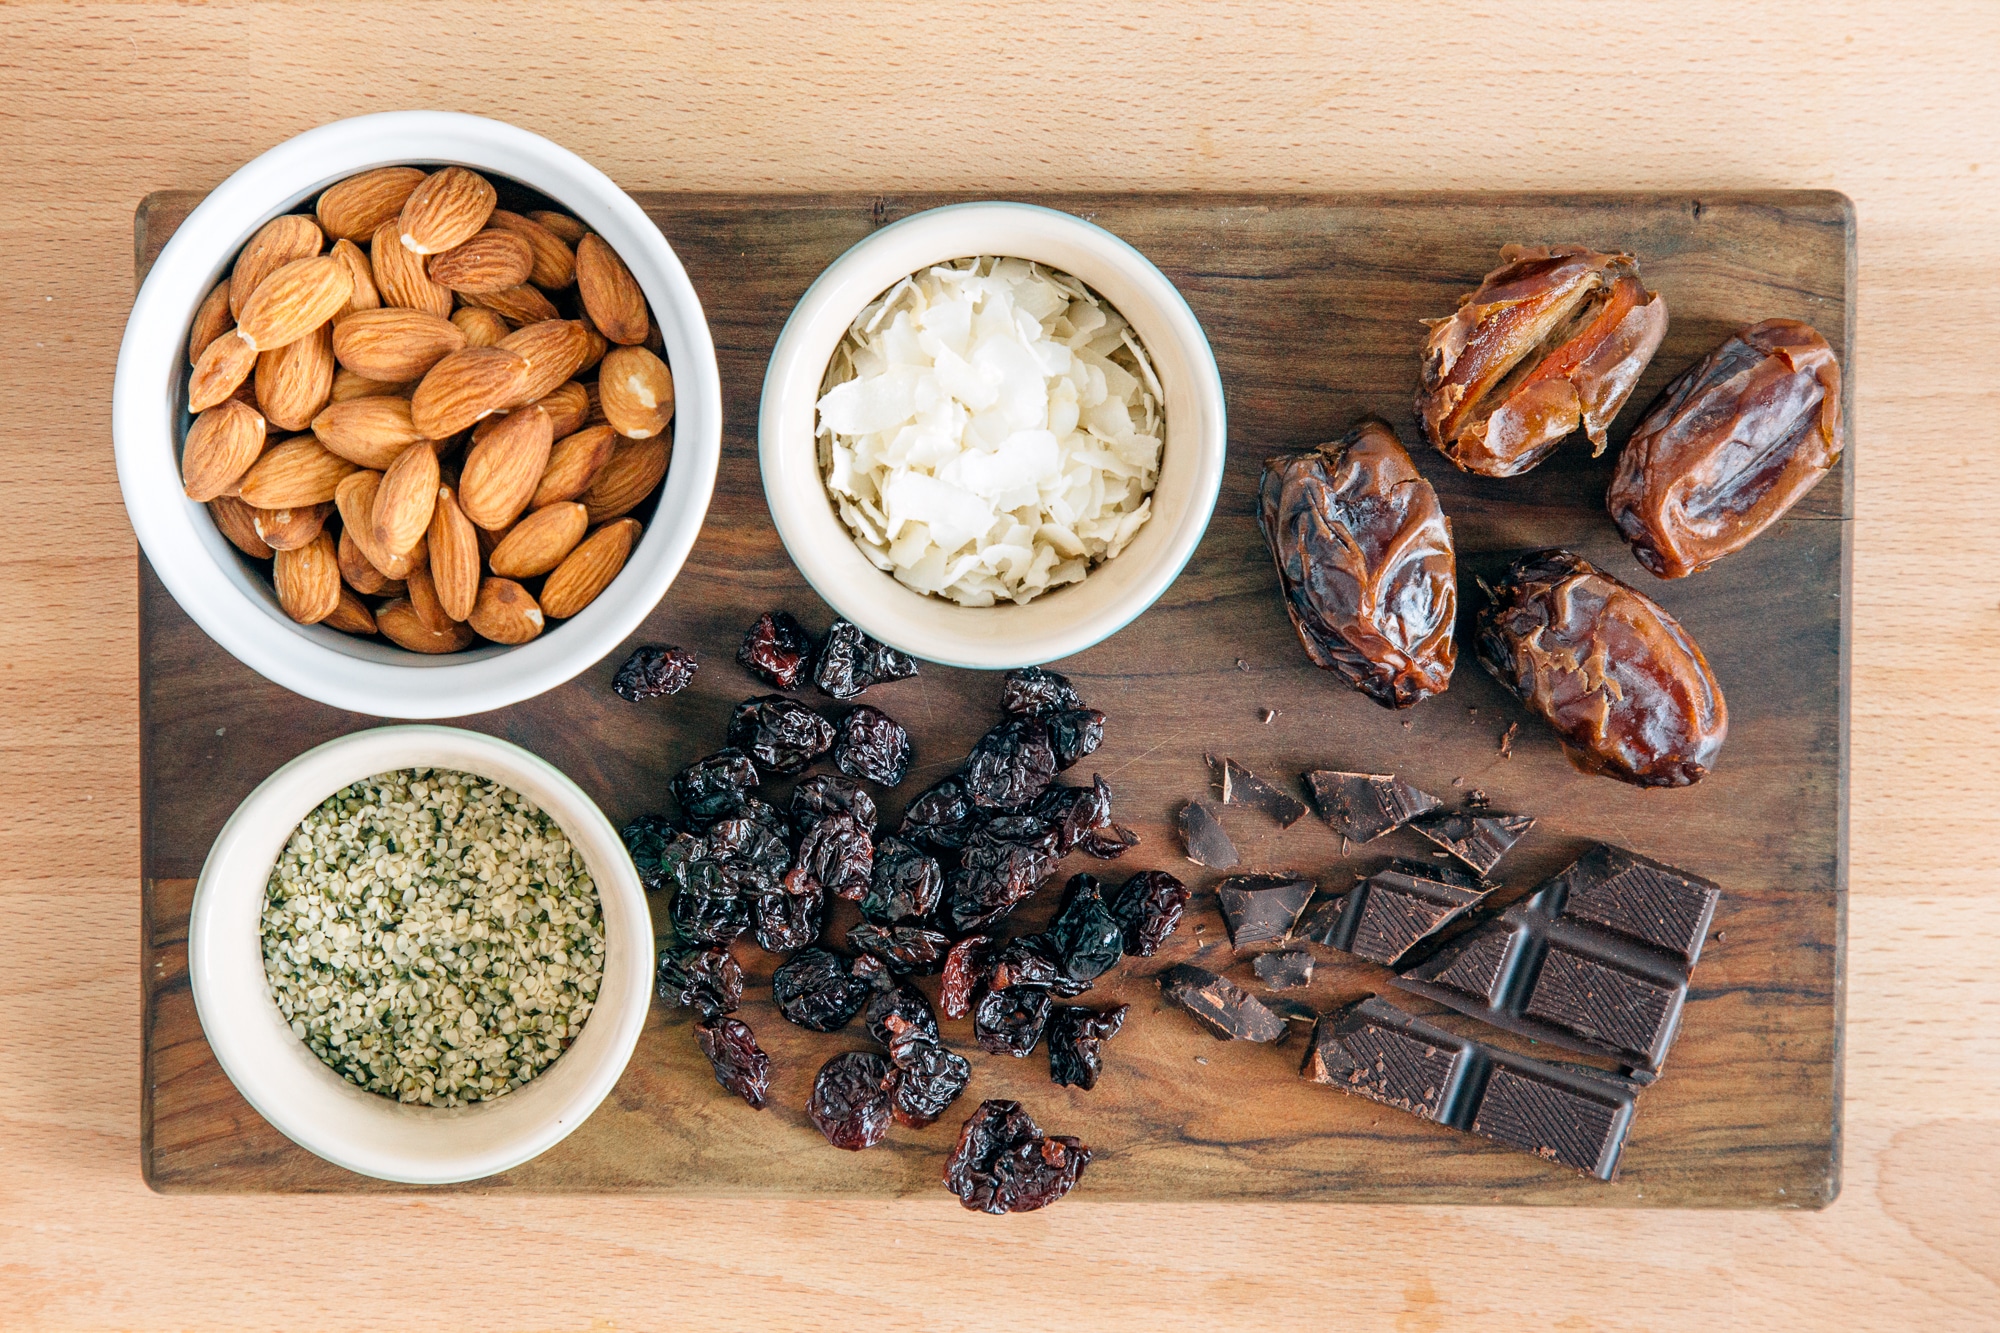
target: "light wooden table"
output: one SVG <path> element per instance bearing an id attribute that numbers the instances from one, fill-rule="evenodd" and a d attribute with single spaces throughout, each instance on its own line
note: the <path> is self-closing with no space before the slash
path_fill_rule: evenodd
<path id="1" fill-rule="evenodd" d="M 2000 1327 L 2000 813 L 1988 777 L 2000 711 L 2000 401 L 1991 334 L 2000 312 L 2000 5 L 1838 4 L 1590 6 L 1550 0 L 1453 19 L 1444 6 L 845 5 L 393 4 L 0 8 L 0 859 L 0 1327 L 1052 1328 L 1057 1327 Z M 107 427 L 114 356 L 131 293 L 131 210 L 148 189 L 213 186 L 249 156 L 323 119 L 413 105 L 486 112 L 552 136 L 632 187 L 691 188 L 1840 188 L 1856 199 L 1860 234 L 1852 818 L 1845 1192 L 1819 1215 L 1092 1205 L 1086 1192 L 1050 1212 L 995 1223 L 949 1201 L 784 1206 L 597 1199 L 165 1199 L 139 1177 L 134 545 L 116 492 Z"/>

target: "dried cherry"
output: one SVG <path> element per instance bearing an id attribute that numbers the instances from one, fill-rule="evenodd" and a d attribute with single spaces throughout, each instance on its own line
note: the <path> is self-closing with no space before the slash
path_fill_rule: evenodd
<path id="1" fill-rule="evenodd" d="M 815 885 L 841 897 L 858 901 L 868 892 L 872 879 L 874 847 L 869 834 L 850 813 L 836 812 L 821 819 L 802 840 L 792 869 L 785 878 L 791 892 L 802 892 Z"/>
<path id="2" fill-rule="evenodd" d="M 949 937 L 937 931 L 909 925 L 887 927 L 865 922 L 850 929 L 847 936 L 848 947 L 881 959 L 891 971 L 900 974 L 933 975 L 940 971 L 951 943 Z"/>
<path id="3" fill-rule="evenodd" d="M 789 690 L 795 688 L 805 671 L 812 653 L 812 640 L 801 624 L 787 611 L 766 612 L 747 632 L 737 653 L 736 660 L 744 667 L 776 688 Z"/>
<path id="4" fill-rule="evenodd" d="M 889 1044 L 891 1062 L 895 1068 L 891 1076 L 891 1112 L 897 1123 L 919 1130 L 935 1123 L 968 1086 L 972 1071 L 968 1060 L 942 1046 L 935 1038 L 913 1030 L 898 1034 Z"/>
<path id="5" fill-rule="evenodd" d="M 1058 946 L 1044 933 L 1010 939 L 994 956 L 987 984 L 994 989 L 1020 988 L 1045 990 L 1067 998 L 1091 989 L 1091 981 L 1074 979 L 1066 969 L 1058 951 Z"/>
<path id="6" fill-rule="evenodd" d="M 945 1183 L 966 1208 L 997 1215 L 1035 1210 L 1059 1200 L 1073 1188 L 1094 1154 L 1073 1136 L 1046 1136 L 1016 1101 L 987 1100 L 968 1118 L 946 1164 Z"/>
<path id="7" fill-rule="evenodd" d="M 912 800 L 898 829 L 900 836 L 935 853 L 944 854 L 960 851 L 980 825 L 980 817 L 959 777 L 951 776 L 941 780 Z"/>
<path id="8" fill-rule="evenodd" d="M 1100 1013 L 1080 1006 L 1057 1006 L 1051 1014 L 1046 1031 L 1051 1080 L 1060 1085 L 1092 1090 L 1102 1069 L 1101 1044 L 1120 1031 L 1130 1006 L 1120 1005 Z"/>
<path id="9" fill-rule="evenodd" d="M 907 981 L 900 981 L 873 993 L 863 1012 L 863 1020 L 871 1037 L 886 1048 L 891 1047 L 898 1032 L 913 1032 L 934 1041 L 940 1039 L 937 1017 L 928 1000 L 914 984 Z"/>
<path id="10" fill-rule="evenodd" d="M 667 951 L 660 956 L 656 980 L 658 994 L 662 1000 L 696 1010 L 702 1018 L 710 1020 L 738 1009 L 743 988 L 743 973 L 726 947 L 712 946 L 679 952 Z"/>
<path id="11" fill-rule="evenodd" d="M 895 1069 L 885 1057 L 869 1052 L 853 1051 L 834 1056 L 818 1071 L 807 1109 L 811 1119 L 834 1147 L 858 1151 L 878 1144 L 887 1133 L 891 1117 L 890 1082 Z"/>
<path id="12" fill-rule="evenodd" d="M 877 809 L 873 798 L 859 782 L 843 776 L 820 774 L 801 781 L 794 789 L 790 803 L 792 821 L 801 833 L 807 833 L 829 814 L 842 813 L 852 815 L 860 826 L 872 835 L 877 826 Z"/>
<path id="13" fill-rule="evenodd" d="M 621 838 L 633 862 L 642 884 L 647 892 L 658 892 L 669 887 L 661 866 L 661 856 L 679 835 L 679 829 L 665 816 L 650 813 L 639 816 L 621 830 Z"/>
<path id="14" fill-rule="evenodd" d="M 1135 957 L 1151 957 L 1175 931 L 1191 896 L 1190 891 L 1179 879 L 1163 871 L 1149 870 L 1132 875 L 1114 894 L 1110 904 L 1112 912 L 1123 928 L 1123 951 Z"/>
<path id="15" fill-rule="evenodd" d="M 753 937 L 760 948 L 770 953 L 789 953 L 812 944 L 819 938 L 823 927 L 825 904 L 824 894 L 816 891 L 802 894 L 784 893 L 752 899 L 750 905 L 750 920 Z"/>
<path id="16" fill-rule="evenodd" d="M 819 947 L 804 948 L 775 970 L 772 981 L 773 999 L 785 1019 L 813 1031 L 832 1032 L 844 1027 L 867 1003 L 874 991 L 866 976 L 857 976 L 850 961 Z"/>
<path id="17" fill-rule="evenodd" d="M 900 783 L 907 772 L 912 756 L 911 742 L 907 731 L 891 717 L 872 706 L 862 705 L 849 712 L 839 723 L 833 744 L 834 763 L 843 773 L 891 787 Z"/>
<path id="18" fill-rule="evenodd" d="M 696 945 L 725 945 L 743 933 L 749 925 L 748 901 L 737 894 L 725 892 L 705 892 L 696 888 L 683 888 L 675 891 L 669 903 L 669 917 L 680 940 Z"/>
<path id="19" fill-rule="evenodd" d="M 914 659 L 871 638 L 845 619 L 835 621 L 820 649 L 814 672 L 815 683 L 820 692 L 837 699 L 853 698 L 874 685 L 916 676 L 919 670 Z"/>
<path id="20" fill-rule="evenodd" d="M 971 935 L 957 941 L 948 952 L 942 975 L 940 1002 L 946 1017 L 961 1020 L 971 1014 L 976 994 L 990 980 L 993 970 L 992 937 L 984 935 Z"/>
<path id="21" fill-rule="evenodd" d="M 1104 739 L 1105 715 L 1098 710 L 1080 708 L 1053 713 L 1045 719 L 1058 771 L 1066 770 L 1098 749 Z"/>
<path id="22" fill-rule="evenodd" d="M 1020 1059 L 1029 1054 L 1041 1038 L 1052 1002 L 1048 990 L 1021 986 L 990 989 L 978 1002 L 974 1010 L 974 1038 L 980 1049 L 993 1054 L 1008 1054 Z"/>
<path id="23" fill-rule="evenodd" d="M 1090 830 L 1077 842 L 1076 849 L 1096 859 L 1113 860 L 1139 844 L 1140 838 L 1136 832 L 1124 826 L 1113 823 L 1103 828 Z"/>
<path id="24" fill-rule="evenodd" d="M 988 732 L 974 745 L 962 777 L 965 792 L 978 809 L 1010 811 L 1029 805 L 1049 784 L 1060 767 L 1048 726 L 1042 719 L 1028 716 L 1013 716 Z"/>
<path id="25" fill-rule="evenodd" d="M 1002 710 L 1011 714 L 1043 715 L 1054 712 L 1082 707 L 1082 701 L 1072 683 L 1067 677 L 1040 667 L 1028 667 L 1007 672 L 1003 679 Z"/>
<path id="26" fill-rule="evenodd" d="M 1090 983 L 1117 964 L 1122 955 L 1123 927 L 1103 900 L 1100 883 L 1093 875 L 1077 874 L 1067 884 L 1060 911 L 1043 934 L 1065 974 L 1073 981 Z"/>
<path id="27" fill-rule="evenodd" d="M 700 829 L 740 812 L 749 792 L 757 788 L 760 782 L 756 768 L 749 756 L 736 749 L 725 749 L 695 762 L 675 775 L 671 785 L 684 817 Z"/>
<path id="28" fill-rule="evenodd" d="M 766 772 L 782 775 L 798 774 L 831 749 L 834 742 L 834 728 L 817 711 L 782 695 L 766 695 L 744 700 L 734 711 L 726 733 L 729 746 L 747 753 Z"/>
<path id="29" fill-rule="evenodd" d="M 938 904 L 944 881 L 943 870 L 937 861 L 901 838 L 890 836 L 880 839 L 874 846 L 872 876 L 868 892 L 862 897 L 860 907 L 863 918 L 880 925 L 891 926 L 928 919 Z"/>
<path id="30" fill-rule="evenodd" d="M 756 1043 L 753 1032 L 747 1024 L 733 1017 L 720 1016 L 695 1024 L 694 1030 L 699 1045 L 711 1063 L 717 1082 L 727 1090 L 738 1095 L 753 1108 L 762 1109 L 767 1103 L 769 1087 L 769 1057 Z"/>
<path id="31" fill-rule="evenodd" d="M 690 682 L 697 668 L 694 651 L 669 645 L 640 645 L 616 671 L 612 685 L 614 692 L 628 701 L 639 702 L 676 693 Z"/>
<path id="32" fill-rule="evenodd" d="M 783 881 L 792 859 L 779 823 L 776 829 L 766 820 L 746 815 L 719 821 L 706 834 L 709 856 L 717 866 L 721 884 L 726 891 L 753 897 L 777 895 L 784 891 Z M 755 804 L 776 815 L 772 808 L 759 801 Z"/>
<path id="33" fill-rule="evenodd" d="M 1058 784 L 1048 787 L 1031 807 L 1031 815 L 1047 823 L 1056 834 L 1056 850 L 1063 854 L 1077 847 L 1092 831 L 1109 830 L 1112 804 L 1111 789 L 1101 776 L 1095 775 L 1092 787 L 1072 787 Z"/>
<path id="34" fill-rule="evenodd" d="M 1057 863 L 1053 832 L 1031 842 L 1013 842 L 992 836 L 990 829 L 981 829 L 964 849 L 960 867 L 947 876 L 945 891 L 952 930 L 962 934 L 1000 919 L 1039 888 Z"/>

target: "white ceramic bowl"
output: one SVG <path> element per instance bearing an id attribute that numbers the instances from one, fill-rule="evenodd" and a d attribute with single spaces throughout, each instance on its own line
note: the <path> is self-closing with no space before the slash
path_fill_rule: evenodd
<path id="1" fill-rule="evenodd" d="M 607 1096 L 631 1056 L 649 1009 L 653 965 L 653 931 L 644 893 L 617 833 L 589 797 L 558 769 L 520 747 L 482 734 L 440 726 L 395 726 L 350 734 L 306 752 L 268 777 L 231 816 L 211 849 L 195 890 L 188 942 L 190 982 L 203 1030 L 223 1070 L 259 1114 L 300 1146 L 354 1172 L 408 1184 L 439 1184 L 474 1179 L 509 1169 L 543 1152 L 574 1130 Z M 260 920 L 268 880 L 278 855 L 301 819 L 334 791 L 373 774 L 419 765 L 452 768 L 496 780 L 532 799 L 555 819 L 583 856 L 600 894 L 607 949 L 597 1003 L 572 1046 L 528 1083 L 497 1099 L 454 1109 L 406 1105 L 356 1087 L 329 1068 L 291 1031 L 268 990 L 261 949 Z"/>
<path id="2" fill-rule="evenodd" d="M 1106 230 L 1065 212 L 1016 203 L 973 203 L 932 209 L 883 228 L 854 246 L 824 271 L 796 306 L 777 342 L 765 378 L 760 413 L 760 466 L 769 507 L 788 553 L 824 600 L 867 633 L 914 656 L 951 665 L 995 670 L 1049 662 L 1080 651 L 1119 630 L 1151 605 L 1177 577 L 1201 539 L 1219 494 L 1226 444 L 1225 402 L 1218 369 L 1199 322 L 1172 283 L 1136 249 Z M 855 315 L 898 280 L 932 264 L 979 255 L 1009 256 L 1036 261 L 1073 274 L 1109 301 L 1131 323 L 1152 360 L 1166 396 L 1162 468 L 1149 521 L 1121 554 L 1091 570 L 1083 581 L 1047 593 L 1027 604 L 969 608 L 916 592 L 876 567 L 858 548 L 826 492 L 816 458 L 815 407 L 827 366 Z"/>
<path id="3" fill-rule="evenodd" d="M 709 504 L 720 452 L 721 398 L 714 348 L 699 299 L 672 249 L 634 201 L 599 170 L 541 136 L 498 122 L 453 112 L 393 112 L 334 122 L 287 140 L 241 168 L 199 205 L 165 246 L 137 296 L 121 345 L 114 392 L 113 429 L 121 491 L 140 544 L 172 596 L 206 633 L 246 665 L 298 694 L 360 713 L 411 718 L 463 716 L 516 703 L 562 683 L 619 645 L 657 604 L 687 558 Z M 676 388 L 673 455 L 654 516 L 619 577 L 581 613 L 521 647 L 489 645 L 448 656 L 426 656 L 319 626 L 299 626 L 284 615 L 267 580 L 218 533 L 205 508 L 182 493 L 177 459 L 186 424 L 187 335 L 194 311 L 256 228 L 357 171 L 399 163 L 466 165 L 538 189 L 600 234 L 626 262 L 657 314 Z"/>

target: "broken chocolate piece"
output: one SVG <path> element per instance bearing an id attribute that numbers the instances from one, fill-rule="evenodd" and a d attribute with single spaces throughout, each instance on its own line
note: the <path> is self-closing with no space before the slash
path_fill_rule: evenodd
<path id="1" fill-rule="evenodd" d="M 1159 981 L 1164 999 L 1186 1010 L 1220 1039 L 1274 1042 L 1285 1036 L 1286 1024 L 1273 1010 L 1227 979 L 1205 969 L 1184 963 L 1160 975 Z"/>
<path id="2" fill-rule="evenodd" d="M 1283 828 L 1288 828 L 1307 813 L 1307 807 L 1295 797 L 1265 781 L 1232 759 L 1224 758 L 1219 761 L 1223 804 L 1228 805 L 1245 805 L 1266 814 Z"/>
<path id="3" fill-rule="evenodd" d="M 1563 885 L 1565 916 L 1598 925 L 1678 957 L 1691 967 L 1698 959 L 1720 892 L 1718 884 L 1609 844 L 1600 844 L 1549 882 Z"/>
<path id="4" fill-rule="evenodd" d="M 1471 878 L 1448 868 L 1433 869 L 1401 860 L 1359 884 L 1344 897 L 1338 919 L 1312 939 L 1385 966 L 1394 966 L 1416 945 L 1476 907 L 1492 890 L 1459 881 Z"/>
<path id="5" fill-rule="evenodd" d="M 1505 854 L 1535 823 L 1533 816 L 1511 814 L 1458 812 L 1411 820 L 1409 827 L 1466 864 L 1482 877 L 1488 874 Z"/>
<path id="6" fill-rule="evenodd" d="M 1216 810 L 1205 802 L 1193 801 L 1184 806 L 1178 815 L 1178 825 L 1182 836 L 1187 859 L 1210 868 L 1226 868 L 1239 864 L 1239 857 L 1233 843 L 1223 829 Z"/>
<path id="7" fill-rule="evenodd" d="M 1356 843 L 1366 843 L 1418 817 L 1441 808 L 1443 802 L 1393 775 L 1314 770 L 1305 775 L 1321 818 L 1340 835 Z"/>
<path id="8" fill-rule="evenodd" d="M 1216 888 L 1219 904 L 1234 947 L 1241 949 L 1248 945 L 1281 941 L 1288 935 L 1315 891 L 1314 883 L 1300 875 L 1235 875 L 1220 882 Z"/>
<path id="9" fill-rule="evenodd" d="M 1314 966 L 1313 956 L 1306 950 L 1282 950 L 1258 955 L 1253 961 L 1253 971 L 1266 986 L 1275 991 L 1295 989 L 1310 984 Z"/>

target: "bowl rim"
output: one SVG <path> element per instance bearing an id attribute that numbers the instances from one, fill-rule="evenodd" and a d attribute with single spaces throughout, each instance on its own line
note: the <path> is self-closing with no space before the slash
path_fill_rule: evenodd
<path id="1" fill-rule="evenodd" d="M 205 860 L 194 894 L 187 936 L 189 982 L 202 1030 L 225 1074 L 258 1114 L 293 1142 L 337 1166 L 375 1178 L 409 1184 L 453 1184 L 505 1171 L 540 1154 L 575 1130 L 607 1097 L 629 1062 L 650 1011 L 654 943 L 644 891 L 618 834 L 593 800 L 556 766 L 510 741 L 458 728 L 418 724 L 370 728 L 330 740 L 288 761 L 258 785 L 224 824 Z M 598 1000 L 575 1043 L 529 1082 L 501 1097 L 453 1109 L 403 1104 L 347 1083 L 289 1031 L 265 985 L 258 922 L 271 866 L 301 819 L 334 791 L 375 773 L 426 766 L 474 772 L 522 792 L 554 818 L 586 860 L 599 893 L 607 949 Z M 500 1118 L 527 1122 L 491 1145 L 469 1144 L 468 1125 Z M 255 986 L 264 1003 L 244 1003 L 245 947 L 255 959 Z M 553 1076 L 582 1049 L 593 1057 L 559 1082 Z"/>
<path id="2" fill-rule="evenodd" d="M 791 311 L 774 345 L 759 399 L 759 465 L 768 509 L 789 555 L 816 593 L 840 615 L 891 647 L 943 665 L 981 670 L 1002 670 L 1054 661 L 1078 653 L 1123 629 L 1150 608 L 1179 577 L 1204 536 L 1220 494 L 1227 453 L 1227 411 L 1219 369 L 1204 329 L 1179 289 L 1136 246 L 1084 217 L 1044 206 L 1005 199 L 938 205 L 879 228 L 845 250 L 820 273 Z M 878 626 L 847 585 L 802 555 L 806 499 L 779 484 L 788 408 L 808 376 L 815 402 L 826 364 L 810 364 L 811 334 L 840 311 L 840 328 L 896 280 L 860 294 L 859 271 L 886 252 L 938 253 L 938 257 L 900 268 L 897 276 L 969 254 L 1009 254 L 1008 247 L 969 248 L 938 243 L 969 229 L 1031 235 L 1030 247 L 1047 236 L 1095 251 L 1149 297 L 1170 336 L 1189 360 L 1199 419 L 1187 427 L 1170 420 L 1168 440 L 1194 439 L 1201 449 L 1185 514 L 1155 566 L 1115 601 L 1113 612 L 994 642 L 934 628 L 907 633 Z M 900 590 L 921 599 L 883 570 L 873 570 Z M 1157 367 L 1159 351 L 1147 342 Z M 825 500 L 823 481 L 814 498 Z"/>
<path id="3" fill-rule="evenodd" d="M 113 393 L 114 452 L 125 509 L 148 560 L 176 603 L 221 647 L 260 675 L 302 696 L 364 715 L 415 718 L 461 717 L 513 704 L 558 686 L 612 651 L 645 620 L 683 568 L 706 518 L 719 466 L 722 426 L 720 376 L 705 310 L 672 246 L 631 197 L 586 160 L 544 137 L 500 121 L 453 112 L 391 111 L 330 122 L 278 144 L 236 170 L 195 208 L 162 249 L 135 298 L 120 346 Z M 673 459 L 659 493 L 656 514 L 613 584 L 579 615 L 517 647 L 484 646 L 444 657 L 429 657 L 289 621 L 216 530 L 204 507 L 181 493 L 178 462 L 187 330 L 194 310 L 255 227 L 313 197 L 328 184 L 372 167 L 405 163 L 460 164 L 504 176 L 543 192 L 603 236 L 624 259 L 655 309 L 676 383 Z"/>

